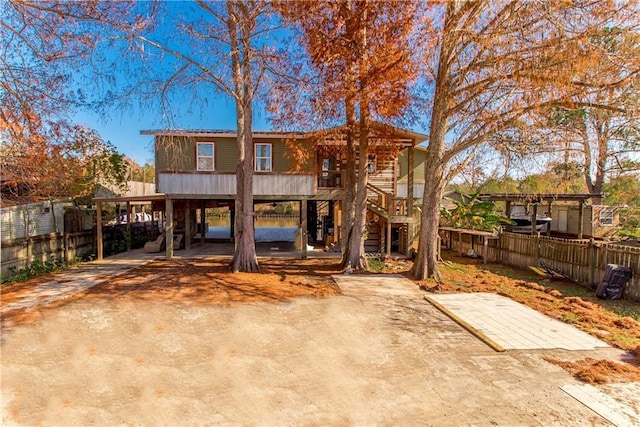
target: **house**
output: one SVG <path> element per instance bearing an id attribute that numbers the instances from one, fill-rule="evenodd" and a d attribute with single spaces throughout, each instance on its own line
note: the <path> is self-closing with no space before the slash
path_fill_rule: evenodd
<path id="1" fill-rule="evenodd" d="M 327 131 L 295 134 L 267 131 L 257 131 L 253 133 L 254 156 L 254 170 L 253 183 L 254 203 L 296 202 L 300 208 L 300 229 L 312 240 L 321 239 L 324 243 L 341 242 L 340 227 L 342 205 L 344 198 L 343 175 L 346 165 L 345 127 L 337 127 Z M 141 131 L 142 135 L 153 135 L 155 142 L 156 195 L 145 198 L 153 203 L 153 210 L 165 212 L 169 232 L 187 235 L 185 244 L 188 248 L 195 231 L 205 223 L 205 210 L 211 208 L 227 208 L 233 221 L 235 212 L 237 151 L 235 131 L 213 130 L 178 130 L 165 129 Z M 417 199 L 422 196 L 423 183 L 413 177 L 423 177 L 421 157 L 424 162 L 424 152 L 415 146 L 425 140 L 428 136 L 407 130 L 375 123 L 370 133 L 370 152 L 366 157 L 360 156 L 357 161 L 368 161 L 369 182 L 368 189 L 368 237 L 365 250 L 390 252 L 392 249 L 407 253 L 416 234 L 417 218 L 414 207 Z M 306 255 L 306 244 L 300 243 L 301 256 Z M 171 257 L 173 249 L 168 243 L 166 256 Z M 233 240 L 234 232 L 231 228 L 228 240 Z"/>
<path id="2" fill-rule="evenodd" d="M 65 206 L 70 204 L 70 200 L 66 199 L 52 202 L 48 201 L 44 201 L 22 204 L 16 204 L 12 206 L 3 206 L 1 210 L 1 240 L 11 240 L 60 232 L 64 231 L 64 212 Z"/>
<path id="3" fill-rule="evenodd" d="M 583 219 L 583 236 L 586 238 L 608 239 L 617 237 L 620 221 L 620 208 L 615 206 L 599 205 L 585 205 Z M 550 230 L 552 234 L 556 234 L 574 236 L 578 234 L 579 228 L 579 208 L 569 205 L 556 205 L 550 214 L 552 218 Z"/>
<path id="4" fill-rule="evenodd" d="M 551 217 L 551 221 L 546 231 L 548 235 L 552 234 L 581 239 L 586 237 L 603 238 L 613 237 L 616 233 L 619 220 L 619 209 L 614 207 L 587 204 L 588 200 L 600 194 L 506 194 L 480 194 L 478 199 L 488 201 L 502 201 L 506 204 L 505 215 L 511 218 L 514 210 L 519 209 L 537 218 L 540 214 Z M 532 224 L 531 234 L 536 232 L 535 224 Z"/>

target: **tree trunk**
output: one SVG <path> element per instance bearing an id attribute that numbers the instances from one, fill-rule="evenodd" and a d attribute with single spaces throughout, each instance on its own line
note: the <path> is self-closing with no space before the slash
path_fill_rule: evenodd
<path id="1" fill-rule="evenodd" d="M 441 154 L 437 149 L 431 150 L 432 142 L 430 141 L 429 150 L 427 150 L 425 161 L 425 183 L 421 216 L 421 229 L 419 235 L 419 243 L 418 252 L 411 271 L 416 279 L 421 280 L 431 277 L 440 280 L 440 275 L 437 265 L 438 259 L 438 231 L 440 215 L 440 208 L 443 190 L 445 184 L 444 177 L 444 165 Z"/>
<path id="2" fill-rule="evenodd" d="M 367 207 L 366 203 L 367 195 L 368 167 L 367 169 L 368 137 L 368 110 L 365 103 L 361 103 L 361 113 L 359 131 L 359 155 L 355 212 L 354 220 L 349 247 L 349 251 L 348 266 L 356 270 L 365 270 L 369 267 L 365 256 L 364 241 L 364 237 L 366 230 L 366 219 Z"/>
<path id="3" fill-rule="evenodd" d="M 358 96 L 359 118 L 358 170 L 356 182 L 354 221 L 350 236 L 348 253 L 345 257 L 348 261 L 348 266 L 356 270 L 365 270 L 369 267 L 365 256 L 364 241 L 364 236 L 366 232 L 366 218 L 367 208 L 366 204 L 368 171 L 367 163 L 369 136 L 369 120 L 370 116 L 367 84 L 367 73 L 369 69 L 369 63 L 367 51 L 368 45 L 366 26 L 360 28 L 357 37 L 357 63 L 352 63 L 348 74 L 353 77 L 357 68 L 358 75 L 357 90 Z M 367 12 L 365 8 L 361 19 L 367 20 Z"/>
<path id="4" fill-rule="evenodd" d="M 343 183 L 344 189 L 344 198 L 342 204 L 341 223 L 341 249 L 343 257 L 341 267 L 345 268 L 349 266 L 351 253 L 351 241 L 353 237 L 354 211 L 354 203 L 355 199 L 357 182 L 356 177 L 356 155 L 354 141 L 354 134 L 353 130 L 355 121 L 354 117 L 355 111 L 352 98 L 347 98 L 346 105 L 347 126 L 346 141 L 346 156 L 347 160 Z"/>
<path id="5" fill-rule="evenodd" d="M 252 130 L 252 94 L 250 34 L 249 21 L 249 10 L 240 2 L 227 2 L 227 8 L 229 16 L 228 22 L 231 45 L 232 69 L 236 105 L 238 161 L 236 173 L 237 185 L 236 199 L 235 238 L 235 251 L 231 266 L 232 272 L 254 272 L 259 270 L 255 247 L 255 243 L 253 203 L 253 153 Z"/>
<path id="6" fill-rule="evenodd" d="M 445 155 L 446 151 L 445 138 L 448 127 L 448 100 L 450 96 L 450 92 L 447 81 L 449 58 L 451 50 L 449 46 L 450 41 L 444 36 L 440 46 L 439 58 L 435 84 L 434 101 L 430 127 L 429 144 L 425 156 L 424 178 L 425 182 L 423 196 L 418 252 L 411 271 L 416 279 L 421 280 L 428 278 L 440 279 L 440 274 L 437 267 L 438 257 L 438 231 L 440 215 L 440 208 L 445 181 Z M 451 1 L 447 6 L 445 26 L 451 21 L 456 5 Z M 445 35 L 451 33 L 444 30 Z"/>
<path id="7" fill-rule="evenodd" d="M 606 172 L 607 160 L 609 156 L 608 143 L 608 134 L 609 136 L 608 121 L 596 120 L 595 133 L 597 146 L 595 179 L 588 188 L 591 194 L 597 194 L 597 196 L 592 197 L 592 205 L 601 205 L 603 202 L 602 191 Z"/>

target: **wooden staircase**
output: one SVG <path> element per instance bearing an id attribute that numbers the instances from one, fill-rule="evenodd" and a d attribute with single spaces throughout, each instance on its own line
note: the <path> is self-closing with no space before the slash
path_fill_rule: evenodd
<path id="1" fill-rule="evenodd" d="M 367 208 L 370 214 L 374 214 L 379 217 L 377 221 L 368 221 L 367 230 L 368 235 L 365 241 L 365 252 L 377 252 L 386 250 L 383 246 L 386 235 L 386 224 L 391 223 L 393 228 L 400 228 L 398 247 L 401 252 L 408 253 L 417 234 L 418 226 L 417 225 L 418 218 L 410 213 L 408 206 L 408 200 L 404 198 L 395 197 L 390 193 L 373 184 L 367 184 Z"/>

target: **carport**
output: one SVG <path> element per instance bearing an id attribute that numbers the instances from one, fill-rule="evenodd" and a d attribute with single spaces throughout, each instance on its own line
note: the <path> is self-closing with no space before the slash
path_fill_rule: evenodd
<path id="1" fill-rule="evenodd" d="M 510 218 L 512 203 L 518 203 L 524 205 L 532 205 L 532 218 L 536 218 L 538 211 L 538 206 L 546 202 L 548 207 L 548 212 L 551 216 L 553 202 L 558 201 L 577 202 L 579 215 L 578 232 L 578 239 L 583 239 L 583 228 L 584 206 L 587 200 L 602 195 L 589 193 L 577 194 L 531 194 L 504 193 L 500 194 L 480 194 L 478 197 L 479 200 L 488 201 L 504 201 L 506 204 L 505 215 Z M 535 234 L 535 221 L 532 221 L 532 229 L 531 234 Z"/>
<path id="2" fill-rule="evenodd" d="M 95 198 L 96 206 L 96 223 L 97 257 L 99 260 L 103 259 L 103 225 L 102 216 L 104 203 L 124 203 L 126 206 L 127 231 L 131 231 L 132 203 L 141 203 L 159 201 L 166 201 L 166 195 L 162 194 L 154 194 L 152 195 L 121 197 L 111 197 Z M 173 240 L 168 238 L 167 245 L 167 254 L 169 254 L 169 246 L 171 246 L 171 254 L 173 251 Z M 131 246 L 130 242 L 127 242 L 127 251 L 131 251 Z"/>
<path id="3" fill-rule="evenodd" d="M 103 234 L 103 223 L 102 216 L 104 203 L 113 203 L 126 205 L 127 218 L 126 227 L 131 232 L 132 204 L 149 202 L 155 205 L 160 205 L 161 209 L 154 209 L 154 212 L 162 212 L 166 245 L 165 253 L 168 260 L 174 257 L 174 240 L 175 227 L 174 223 L 176 203 L 179 209 L 184 209 L 185 218 L 189 218 L 194 209 L 201 208 L 201 224 L 204 224 L 204 207 L 206 201 L 219 202 L 228 202 L 233 203 L 233 199 L 224 200 L 218 199 L 214 200 L 201 198 L 187 199 L 166 194 L 157 193 L 152 195 L 121 197 L 107 197 L 95 198 L 97 215 L 96 220 L 97 259 L 103 259 L 103 245 L 104 241 Z M 184 229 L 180 229 L 184 234 L 184 249 L 189 250 L 192 246 L 192 239 L 190 238 L 195 230 L 190 220 L 185 220 L 183 225 Z M 299 231 L 307 229 L 306 200 L 299 201 L 301 207 L 300 214 Z M 307 257 L 307 250 L 306 239 L 302 237 L 298 243 L 297 238 L 295 244 L 301 243 L 296 249 L 302 259 Z M 231 209 L 231 228 L 228 243 L 233 241 L 234 230 L 233 209 Z M 204 243 L 204 233 L 201 233 L 200 243 Z M 131 250 L 130 242 L 127 242 L 127 251 Z M 305 232 L 302 236 L 307 236 Z"/>

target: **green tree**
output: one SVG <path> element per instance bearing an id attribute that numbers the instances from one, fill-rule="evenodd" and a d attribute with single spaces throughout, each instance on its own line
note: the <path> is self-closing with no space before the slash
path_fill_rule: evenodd
<path id="1" fill-rule="evenodd" d="M 445 220 L 450 226 L 454 227 L 474 230 L 493 231 L 497 230 L 503 225 L 512 223 L 508 218 L 496 212 L 495 206 L 493 202 L 479 200 L 477 196 L 481 193 L 477 192 L 469 196 L 462 195 L 460 200 L 447 199 L 456 206 L 452 209 L 447 209 L 441 206 L 441 214 Z"/>

